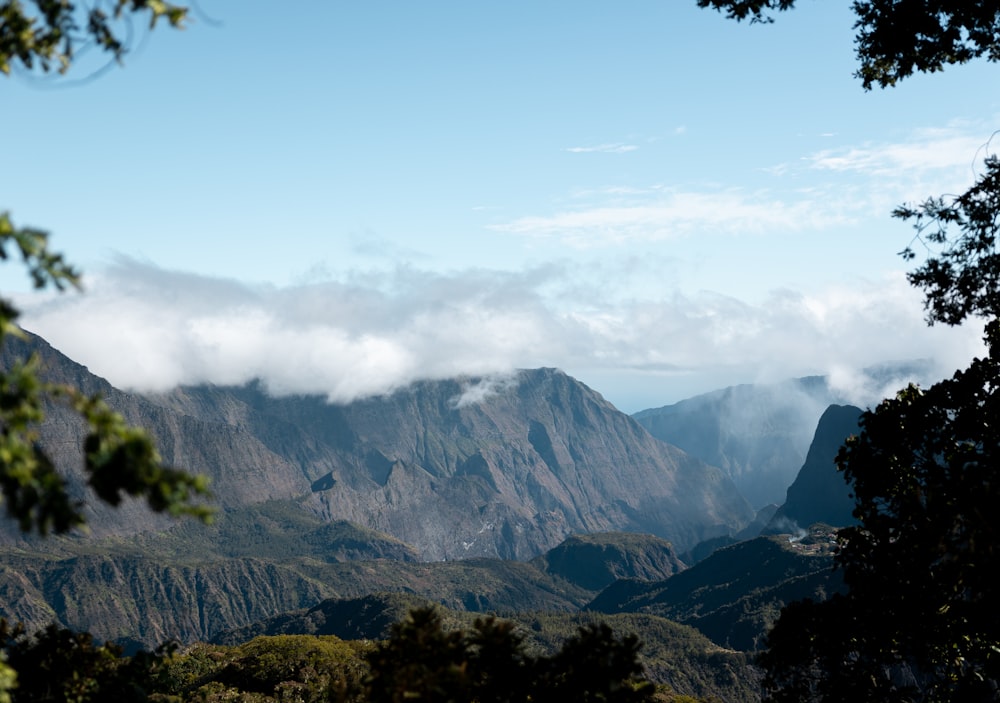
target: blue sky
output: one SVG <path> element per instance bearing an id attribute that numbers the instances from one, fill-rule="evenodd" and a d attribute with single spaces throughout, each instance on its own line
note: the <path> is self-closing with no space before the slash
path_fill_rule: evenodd
<path id="1" fill-rule="evenodd" d="M 414 379 L 505 372 L 517 367 L 556 366 L 583 380 L 629 413 L 733 383 L 827 372 L 849 385 L 863 366 L 894 360 L 935 359 L 940 375 L 966 362 L 979 349 L 977 329 L 927 329 L 897 253 L 911 240 L 909 225 L 889 219 L 895 204 L 962 189 L 971 182 L 980 149 L 1000 125 L 994 65 L 978 63 L 905 80 L 895 89 L 865 93 L 856 78 L 850 3 L 806 2 L 768 26 L 736 24 L 687 0 L 664 2 L 353 3 L 306 0 L 280 3 L 202 0 L 184 32 L 139 29 L 124 67 L 87 78 L 97 64 L 87 56 L 66 79 L 17 74 L 0 82 L 5 138 L 0 203 L 18 223 L 49 229 L 53 245 L 86 272 L 84 295 L 31 295 L 13 266 L 0 272 L 0 287 L 16 293 L 25 325 L 117 385 L 159 390 L 181 382 L 235 383 L 261 376 L 275 392 L 323 392 L 336 401 L 390 390 Z"/>

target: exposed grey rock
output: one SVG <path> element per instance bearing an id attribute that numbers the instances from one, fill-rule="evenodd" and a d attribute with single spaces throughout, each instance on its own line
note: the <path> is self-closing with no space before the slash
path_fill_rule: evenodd
<path id="1" fill-rule="evenodd" d="M 180 388 L 170 393 L 148 397 L 118 391 L 36 338 L 4 346 L 4 363 L 33 349 L 41 355 L 50 378 L 101 394 L 130 421 L 150 429 L 166 462 L 210 475 L 218 506 L 233 510 L 271 500 L 296 500 L 304 511 L 330 521 L 346 521 L 390 535 L 416 548 L 422 559 L 433 560 L 481 556 L 529 559 L 556 545 L 570 534 L 621 530 L 653 533 L 684 549 L 713 536 L 737 531 L 754 518 L 751 509 L 724 472 L 659 441 L 585 385 L 554 369 L 523 371 L 486 394 L 467 394 L 482 378 L 418 383 L 389 395 L 337 406 L 318 396 L 271 398 L 256 384 L 233 388 L 206 386 Z M 43 429 L 43 442 L 70 471 L 80 496 L 83 429 L 71 413 L 55 407 Z M 90 521 L 97 536 L 163 529 L 167 523 L 130 502 L 122 509 L 95 508 Z"/>

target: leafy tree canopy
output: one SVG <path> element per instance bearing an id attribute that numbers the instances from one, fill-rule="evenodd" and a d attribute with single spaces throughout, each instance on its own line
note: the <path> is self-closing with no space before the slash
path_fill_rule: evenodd
<path id="1" fill-rule="evenodd" d="M 206 478 L 163 465 L 151 437 L 142 429 L 131 427 L 98 396 L 87 396 L 71 386 L 46 382 L 36 356 L 0 370 L 0 487 L 8 512 L 24 531 L 65 532 L 84 523 L 83 505 L 69 495 L 65 481 L 40 442 L 39 428 L 49 404 L 62 403 L 76 411 L 89 426 L 83 449 L 88 482 L 99 499 L 118 506 L 124 495 L 143 497 L 154 511 L 209 517 L 209 508 L 192 501 L 196 496 L 208 493 Z M 8 213 L 0 212 L 0 261 L 19 255 L 36 288 L 52 287 L 61 290 L 80 286 L 79 273 L 48 248 L 47 234 L 36 229 L 15 227 Z M 0 298 L 0 345 L 8 335 L 22 335 L 16 324 L 18 312 L 10 301 Z"/>
<path id="2" fill-rule="evenodd" d="M 582 626 L 553 656 L 533 656 L 525 651 L 523 640 L 511 623 L 490 618 L 477 620 L 471 632 L 445 630 L 440 617 L 432 608 L 413 610 L 408 619 L 393 626 L 391 637 L 367 656 L 371 672 L 366 683 L 363 699 L 372 703 L 397 703 L 408 700 L 447 702 L 473 701 L 502 703 L 507 701 L 636 703 L 651 700 L 656 690 L 642 675 L 642 668 L 637 657 L 640 645 L 636 637 L 629 635 L 619 639 L 607 625 Z"/>
<path id="3" fill-rule="evenodd" d="M 860 66 L 855 76 L 861 79 L 865 89 L 891 86 L 916 72 L 929 73 L 940 71 L 947 65 L 965 63 L 975 58 L 985 57 L 990 61 L 1000 61 L 1000 2 L 992 0 L 856 0 L 851 4 L 856 16 L 856 51 Z M 773 22 L 774 13 L 794 8 L 795 0 L 698 0 L 699 7 L 708 7 L 724 13 L 729 18 L 754 22 Z"/>
<path id="4" fill-rule="evenodd" d="M 72 387 L 45 382 L 37 358 L 28 358 L 0 370 L 0 488 L 8 511 L 24 531 L 65 532 L 84 523 L 82 504 L 70 498 L 65 481 L 41 445 L 38 428 L 50 403 L 63 403 L 77 412 L 89 426 L 83 449 L 88 482 L 99 499 L 117 506 L 125 495 L 143 497 L 154 511 L 209 517 L 208 509 L 191 501 L 207 492 L 207 480 L 163 465 L 147 432 L 129 426 L 98 397 L 88 397 Z M 127 23 L 133 15 L 147 18 L 152 26 L 161 18 L 178 28 L 186 16 L 186 8 L 161 0 L 103 0 L 80 7 L 68 0 L 0 0 L 0 71 L 8 75 L 13 65 L 46 71 L 54 67 L 65 73 L 81 49 L 95 45 L 119 59 L 127 48 L 121 36 L 121 22 Z M 20 257 L 36 289 L 54 288 L 60 291 L 80 287 L 80 273 L 48 247 L 48 234 L 40 229 L 16 226 L 8 212 L 0 211 L 0 261 Z M 8 335 L 21 336 L 16 306 L 0 296 L 0 345 Z"/>
<path id="5" fill-rule="evenodd" d="M 785 610 L 768 638 L 769 651 L 761 658 L 767 673 L 765 685 L 774 701 L 903 701 L 968 702 L 1000 700 L 1000 591 L 994 576 L 1000 568 L 1000 474 L 1000 426 L 1000 299 L 997 291 L 1000 263 L 996 245 L 1000 214 L 1000 161 L 990 156 L 975 184 L 960 197 L 930 199 L 920 206 L 898 208 L 895 216 L 913 221 L 928 258 L 910 276 L 910 282 L 924 290 L 929 321 L 956 325 L 971 317 L 986 319 L 987 355 L 924 391 L 912 385 L 863 415 L 860 435 L 849 439 L 836 461 L 853 488 L 859 525 L 840 531 L 837 564 L 843 571 L 848 592 L 822 603 L 805 602 Z M 912 246 L 902 253 L 910 260 L 916 256 Z"/>
<path id="6" fill-rule="evenodd" d="M 133 657 L 122 657 L 122 649 L 112 644 L 98 644 L 88 633 L 78 633 L 52 625 L 44 630 L 29 636 L 20 626 L 10 627 L 0 620 L 0 653 L 17 670 L 16 685 L 13 697 L 0 688 L 0 701 L 62 701 L 78 703 L 113 701 L 123 703 L 147 701 L 157 686 L 159 671 L 168 660 L 170 646 L 156 653 L 142 652 Z"/>
<path id="7" fill-rule="evenodd" d="M 979 317 L 991 321 L 1000 320 L 1000 254 L 996 247 L 997 232 L 1000 227 L 1000 159 L 993 154 L 984 159 L 984 171 L 971 188 L 959 196 L 931 198 L 918 206 L 902 206 L 893 213 L 897 218 L 913 220 L 916 235 L 913 243 L 901 253 L 906 260 L 913 260 L 918 256 L 913 247 L 922 247 L 928 255 L 924 263 L 908 276 L 910 282 L 925 292 L 928 323 L 941 322 L 955 326 L 970 317 Z"/>
<path id="8" fill-rule="evenodd" d="M 178 28 L 186 17 L 186 8 L 161 0 L 101 0 L 84 4 L 82 9 L 68 0 L 2 0 L 0 4 L 0 71 L 8 75 L 15 64 L 30 70 L 37 68 L 47 71 L 54 67 L 61 72 L 67 72 L 80 49 L 94 45 L 120 59 L 126 49 L 118 22 L 127 22 L 132 14 L 148 16 L 150 25 L 154 26 L 161 17 Z"/>

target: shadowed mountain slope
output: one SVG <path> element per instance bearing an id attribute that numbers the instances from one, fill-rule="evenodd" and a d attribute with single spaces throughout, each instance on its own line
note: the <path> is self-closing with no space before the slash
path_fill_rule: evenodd
<path id="1" fill-rule="evenodd" d="M 819 420 L 828 405 L 850 402 L 877 402 L 913 382 L 935 382 L 934 365 L 925 359 L 886 363 L 865 368 L 855 377 L 834 384 L 825 376 L 811 376 L 774 383 L 737 385 L 690 398 L 667 406 L 645 410 L 633 415 L 654 437 L 674 445 L 712 465 L 723 468 L 755 508 L 782 503 L 787 489 L 802 466 Z"/>
<path id="2" fill-rule="evenodd" d="M 282 630 L 278 624 L 308 611 L 307 620 L 318 624 L 325 611 L 312 606 L 323 599 L 358 599 L 375 592 L 398 594 L 394 602 L 420 596 L 460 611 L 493 612 L 537 611 L 574 612 L 592 599 L 613 573 L 662 579 L 681 568 L 667 542 L 649 536 L 623 533 L 572 539 L 531 563 L 490 559 L 473 559 L 427 563 L 415 561 L 412 550 L 392 539 L 342 523 L 326 524 L 315 518 L 296 517 L 294 506 L 273 502 L 257 510 L 226 514 L 213 527 L 189 523 L 167 534 L 93 540 L 55 538 L 45 542 L 46 554 L 23 551 L 6 554 L 0 567 L 0 615 L 24 622 L 33 630 L 53 622 L 90 631 L 96 636 L 150 649 L 170 638 L 187 643 L 216 637 L 220 631 L 240 630 L 247 638 L 259 634 L 285 632 L 346 635 L 317 624 L 313 630 L 298 624 Z M 581 566 L 600 564 L 601 586 L 588 586 L 557 567 L 581 545 L 598 544 L 602 549 L 599 559 L 583 560 Z"/>
<path id="3" fill-rule="evenodd" d="M 637 413 L 633 417 L 655 437 L 726 471 L 754 507 L 759 508 L 771 503 L 780 504 L 789 485 L 802 465 L 817 422 L 824 408 L 837 400 L 824 379 L 818 375 L 775 384 L 743 385 L 730 387 L 684 400 L 674 404 Z"/>
<path id="4" fill-rule="evenodd" d="M 531 563 L 546 573 L 560 577 L 589 590 L 601 590 L 618 579 L 627 578 L 655 581 L 664 579 L 686 568 L 669 542 L 653 536 L 633 533 L 596 533 L 588 535 L 573 535 L 556 547 L 534 559 Z"/>
<path id="5" fill-rule="evenodd" d="M 852 406 L 831 405 L 821 417 L 806 459 L 795 480 L 788 489 L 786 501 L 776 512 L 765 531 L 770 532 L 794 532 L 796 527 L 806 527 L 817 522 L 840 527 L 855 524 L 856 520 L 852 514 L 855 506 L 850 487 L 836 467 L 835 459 L 846 439 L 860 431 L 858 423 L 862 413 L 862 409 Z"/>
<path id="6" fill-rule="evenodd" d="M 596 593 L 546 574 L 526 562 L 479 559 L 428 563 L 402 562 L 386 559 L 329 563 L 305 558 L 290 558 L 283 561 L 245 557 L 194 563 L 118 553 L 102 554 L 94 553 L 56 559 L 29 555 L 5 555 L 0 566 L 0 616 L 25 623 L 31 631 L 55 622 L 66 627 L 87 630 L 100 639 L 112 639 L 130 647 L 154 648 L 169 639 L 186 643 L 209 640 L 224 631 L 247 627 L 282 613 L 309 608 L 327 598 L 360 598 L 376 591 L 421 596 L 457 610 L 483 612 L 511 612 L 521 610 L 556 612 L 576 611 Z"/>
<path id="7" fill-rule="evenodd" d="M 818 528 L 801 540 L 791 540 L 788 535 L 760 537 L 720 549 L 699 563 L 663 581 L 653 583 L 630 580 L 618 581 L 601 592 L 587 607 L 592 610 L 607 613 L 631 612 L 655 614 L 696 628 L 719 645 L 752 652 L 762 646 L 764 636 L 786 603 L 808 597 L 822 599 L 842 586 L 840 575 L 832 570 L 833 531 Z"/>

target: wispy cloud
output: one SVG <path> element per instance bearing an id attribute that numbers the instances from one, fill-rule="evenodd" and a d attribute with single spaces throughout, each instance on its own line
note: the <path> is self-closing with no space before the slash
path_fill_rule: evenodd
<path id="1" fill-rule="evenodd" d="M 941 130 L 909 141 L 897 143 L 869 144 L 858 147 L 824 150 L 808 156 L 806 160 L 812 168 L 840 172 L 851 171 L 879 177 L 890 177 L 904 175 L 911 178 L 914 173 L 957 168 L 970 170 L 976 155 L 983 143 L 982 136 L 963 135 Z"/>
<path id="2" fill-rule="evenodd" d="M 632 144 L 618 143 L 608 143 L 592 146 L 578 146 L 566 148 L 566 151 L 573 153 L 625 153 L 635 151 L 640 147 Z"/>
<path id="3" fill-rule="evenodd" d="M 767 191 L 747 192 L 740 189 L 698 191 L 672 191 L 660 189 L 649 197 L 633 203 L 584 207 L 548 215 L 523 217 L 491 227 L 496 231 L 543 237 L 558 237 L 570 244 L 583 247 L 639 241 L 655 241 L 696 233 L 790 231 L 827 228 L 851 222 L 849 211 L 831 207 L 831 199 L 822 197 L 807 197 L 783 198 Z"/>
<path id="4" fill-rule="evenodd" d="M 238 384 L 259 377 L 273 393 L 322 393 L 335 402 L 386 393 L 417 380 L 503 374 L 520 367 L 557 366 L 588 381 L 588 375 L 687 379 L 708 390 L 737 374 L 745 381 L 865 367 L 888 360 L 932 358 L 941 362 L 942 373 L 964 364 L 980 348 L 975 330 L 929 329 L 922 322 L 920 301 L 901 277 L 809 295 L 777 290 L 761 305 L 707 292 L 692 296 L 660 290 L 641 298 L 609 299 L 600 277 L 556 265 L 517 273 L 476 269 L 445 275 L 405 268 L 280 289 L 165 271 L 125 259 L 90 282 L 87 293 L 40 301 L 30 297 L 21 300 L 25 326 L 119 387 L 160 391 L 184 383 Z M 598 390 L 614 401 L 628 405 L 620 389 L 608 380 Z M 492 382 L 470 387 L 469 397 L 490 392 Z M 607 270 L 604 277 L 628 274 Z"/>
<path id="5" fill-rule="evenodd" d="M 526 236 L 554 238 L 575 247 L 618 245 L 628 242 L 660 241 L 690 234 L 709 236 L 721 234 L 807 232 L 854 225 L 874 216 L 883 221 L 897 204 L 947 192 L 959 192 L 973 179 L 975 166 L 985 153 L 983 147 L 990 133 L 984 123 L 954 122 L 940 128 L 916 130 L 897 141 L 833 147 L 806 154 L 798 160 L 762 166 L 758 171 L 770 177 L 766 188 L 753 189 L 723 184 L 675 186 L 632 184 L 582 190 L 571 194 L 572 207 L 519 217 L 492 226 L 493 230 Z M 613 151 L 626 147 L 622 144 L 608 144 L 592 147 L 575 147 L 568 151 Z M 820 136 L 828 140 L 839 135 L 828 133 Z"/>

